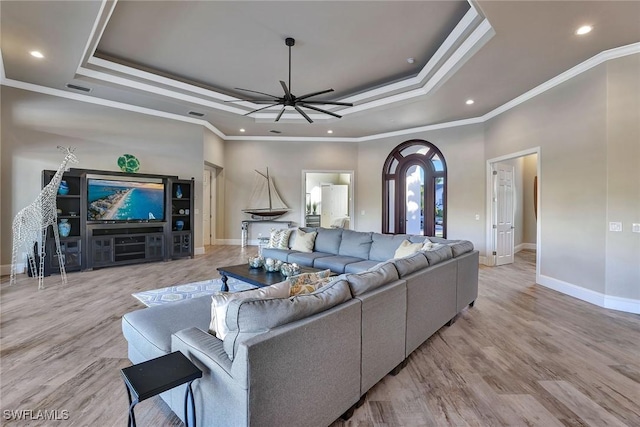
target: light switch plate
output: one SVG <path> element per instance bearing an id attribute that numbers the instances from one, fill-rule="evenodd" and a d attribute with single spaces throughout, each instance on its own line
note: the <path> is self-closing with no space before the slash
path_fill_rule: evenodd
<path id="1" fill-rule="evenodd" d="M 640 223 L 633 223 L 632 226 L 632 232 L 639 233 L 640 233 Z"/>
<path id="2" fill-rule="evenodd" d="M 614 232 L 619 232 L 623 231 L 623 227 L 622 222 L 610 222 L 609 225 L 609 231 Z"/>

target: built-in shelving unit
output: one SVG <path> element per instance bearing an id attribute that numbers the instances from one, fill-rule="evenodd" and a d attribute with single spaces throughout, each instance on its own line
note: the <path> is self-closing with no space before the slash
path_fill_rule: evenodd
<path id="1" fill-rule="evenodd" d="M 173 176 L 141 174 L 130 174 L 118 172 L 77 169 L 72 169 L 62 175 L 69 188 L 69 194 L 57 196 L 58 222 L 65 220 L 72 226 L 68 237 L 60 237 L 61 250 L 67 272 L 145 262 L 159 261 L 194 256 L 193 238 L 194 218 L 194 179 L 182 180 Z M 164 218 L 153 218 L 149 220 L 91 220 L 88 215 L 89 211 L 87 177 L 98 177 L 117 180 L 149 180 L 162 184 L 164 189 Z M 54 236 L 51 227 L 47 233 L 45 267 L 45 272 L 58 273 L 60 264 L 56 251 Z M 44 170 L 42 186 L 49 184 L 56 171 Z"/>

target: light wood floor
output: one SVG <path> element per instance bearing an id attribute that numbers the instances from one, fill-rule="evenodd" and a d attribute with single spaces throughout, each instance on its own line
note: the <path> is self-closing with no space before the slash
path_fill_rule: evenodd
<path id="1" fill-rule="evenodd" d="M 534 284 L 536 254 L 521 251 L 514 265 L 480 269 L 480 294 L 474 308 L 464 310 L 451 327 L 444 327 L 410 356 L 408 365 L 396 376 L 387 376 L 370 391 L 365 403 L 348 422 L 337 421 L 333 426 L 640 426 L 640 316 L 602 309 Z M 67 286 L 62 286 L 57 275 L 45 279 L 46 290 L 38 291 L 36 280 L 22 276 L 16 286 L 8 287 L 8 276 L 0 280 L 0 406 L 3 425 L 52 425 L 45 421 L 6 421 L 4 410 L 68 410 L 69 420 L 55 424 L 81 426 L 126 426 L 127 400 L 119 369 L 129 365 L 120 321 L 123 314 L 143 306 L 130 293 L 216 277 L 215 267 L 244 260 L 255 248 L 242 249 L 236 246 L 216 246 L 194 259 L 123 267 L 69 274 Z M 176 426 L 182 424 L 158 397 L 138 404 L 135 412 L 140 426 Z"/>

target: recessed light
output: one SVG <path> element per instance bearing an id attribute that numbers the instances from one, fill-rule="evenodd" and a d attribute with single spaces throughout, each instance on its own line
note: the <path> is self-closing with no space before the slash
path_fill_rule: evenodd
<path id="1" fill-rule="evenodd" d="M 468 99 L 466 102 L 467 105 L 471 105 L 474 104 L 474 100 L 472 99 Z"/>
<path id="2" fill-rule="evenodd" d="M 406 59 L 407 63 L 412 64 L 415 62 L 415 59 L 411 57 Z"/>
<path id="3" fill-rule="evenodd" d="M 40 59 L 44 58 L 44 56 L 41 52 L 34 50 L 35 51 L 30 51 L 30 54 L 34 57 Z"/>
<path id="4" fill-rule="evenodd" d="M 245 129 L 244 128 L 240 128 L 239 131 L 241 132 L 245 132 Z"/>
<path id="5" fill-rule="evenodd" d="M 333 132 L 333 130 L 327 130 L 328 135 L 329 134 L 332 134 Z"/>
<path id="6" fill-rule="evenodd" d="M 592 31 L 593 27 L 589 25 L 584 25 L 586 26 L 582 26 L 576 30 L 576 34 L 579 35 L 584 35 Z"/>

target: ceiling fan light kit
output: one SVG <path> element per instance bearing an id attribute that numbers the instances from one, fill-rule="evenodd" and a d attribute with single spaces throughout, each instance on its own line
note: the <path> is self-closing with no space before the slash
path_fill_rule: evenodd
<path id="1" fill-rule="evenodd" d="M 249 89 L 235 88 L 237 90 L 254 93 L 267 96 L 269 98 L 245 98 L 238 100 L 251 102 L 258 104 L 267 104 L 266 106 L 251 111 L 245 114 L 245 116 L 264 110 L 277 105 L 282 105 L 282 108 L 276 117 L 275 122 L 279 122 L 287 107 L 292 107 L 303 117 L 310 123 L 314 121 L 300 108 L 302 107 L 339 118 L 343 116 L 316 106 L 317 105 L 353 106 L 352 103 L 333 101 L 325 101 L 310 99 L 315 96 L 333 92 L 333 88 L 310 93 L 297 97 L 291 93 L 291 49 L 295 44 L 295 39 L 289 37 L 284 40 L 289 50 L 289 67 L 288 84 L 281 80 L 279 80 L 284 92 L 284 96 L 280 97 L 266 93 Z M 237 100 L 227 102 L 239 102 Z"/>

